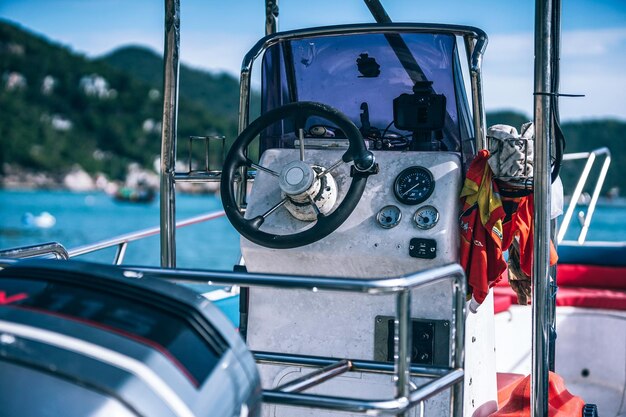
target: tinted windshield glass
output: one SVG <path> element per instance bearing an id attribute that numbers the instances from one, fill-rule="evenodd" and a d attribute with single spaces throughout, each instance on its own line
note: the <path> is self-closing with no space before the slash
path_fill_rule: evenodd
<path id="1" fill-rule="evenodd" d="M 444 34 L 412 33 L 393 34 L 371 33 L 334 36 L 313 37 L 281 42 L 269 48 L 263 59 L 263 112 L 293 101 L 314 101 L 328 104 L 342 111 L 359 127 L 363 126 L 360 116 L 363 102 L 368 104 L 370 126 L 383 131 L 386 127 L 402 135 L 410 136 L 412 132 L 398 128 L 392 124 L 394 117 L 393 100 L 403 94 L 413 94 L 416 83 L 426 83 L 434 94 L 445 95 L 445 123 L 442 132 L 443 150 L 459 151 L 460 135 L 454 78 L 455 36 Z M 287 123 L 266 132 L 261 148 L 290 146 L 289 139 L 291 126 Z M 309 120 L 308 125 L 328 123 L 320 120 Z"/>

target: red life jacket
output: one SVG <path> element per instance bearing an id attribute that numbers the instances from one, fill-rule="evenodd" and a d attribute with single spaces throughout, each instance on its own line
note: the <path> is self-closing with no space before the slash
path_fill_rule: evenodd
<path id="1" fill-rule="evenodd" d="M 534 204 L 532 194 L 521 197 L 505 198 L 507 202 L 505 210 L 497 183 L 493 179 L 491 169 L 488 164 L 489 151 L 481 150 L 470 165 L 461 194 L 463 209 L 460 219 L 460 263 L 465 271 L 470 293 L 479 304 L 483 302 L 489 291 L 501 278 L 508 265 L 503 257 L 503 251 L 508 250 L 514 238 L 519 238 L 520 256 L 520 265 L 525 274 L 530 276 L 532 271 L 533 247 L 533 222 Z M 551 242 L 550 247 L 550 265 L 554 265 L 558 259 L 556 251 Z"/>

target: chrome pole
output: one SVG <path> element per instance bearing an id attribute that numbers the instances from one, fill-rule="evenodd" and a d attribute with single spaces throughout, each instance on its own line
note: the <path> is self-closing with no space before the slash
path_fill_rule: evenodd
<path id="1" fill-rule="evenodd" d="M 410 396 L 410 370 L 412 343 L 411 328 L 411 291 L 406 289 L 396 295 L 396 310 L 394 342 L 395 348 L 394 358 L 396 375 L 396 399 L 407 398 Z M 403 412 L 396 415 L 399 417 L 403 417 L 407 414 Z"/>
<path id="2" fill-rule="evenodd" d="M 278 17 L 279 13 L 278 0 L 266 0 L 265 3 L 266 7 L 265 11 L 266 15 L 265 36 L 270 35 L 276 33 L 278 30 Z"/>
<path id="3" fill-rule="evenodd" d="M 455 293 L 453 302 L 454 318 L 451 324 L 450 344 L 451 348 L 451 362 L 452 368 L 460 369 L 464 369 L 465 329 L 465 311 L 466 307 L 465 296 L 467 293 L 465 280 L 460 280 L 453 283 Z M 461 382 L 454 385 L 451 394 L 451 417 L 463 417 L 464 387 L 464 383 L 462 379 Z"/>
<path id="4" fill-rule="evenodd" d="M 275 388 L 275 391 L 288 392 L 301 392 L 327 381 L 335 377 L 350 371 L 352 367 L 352 363 L 348 359 L 344 359 L 317 370 L 309 373 L 299 378 L 295 379 Z"/>
<path id="5" fill-rule="evenodd" d="M 391 23 L 391 19 L 382 5 L 379 0 L 363 0 L 370 11 L 377 23 Z"/>
<path id="6" fill-rule="evenodd" d="M 552 63 L 551 92 L 558 93 L 560 89 L 560 56 L 561 34 L 561 0 L 553 0 L 552 19 Z M 549 267 L 550 280 L 548 300 L 548 322 L 550 330 L 549 345 L 549 371 L 555 372 L 556 341 L 557 337 L 556 320 L 556 293 L 558 289 L 557 265 Z M 551 119 L 553 123 L 551 127 L 551 132 L 552 138 L 558 140 L 556 130 L 560 122 L 559 101 L 558 96 L 554 96 L 551 109 L 553 113 Z M 550 235 L 551 241 L 556 242 L 556 235 L 558 224 L 557 219 L 550 219 Z M 558 249 L 558 243 L 555 243 L 555 249 Z M 556 145 L 554 149 L 556 153 Z M 558 163 L 562 164 L 562 160 Z"/>
<path id="7" fill-rule="evenodd" d="M 165 0 L 165 32 L 164 55 L 163 112 L 160 175 L 160 220 L 161 266 L 165 268 L 172 268 L 176 267 L 175 222 L 175 173 L 178 103 L 180 32 L 180 0 Z"/>
<path id="8" fill-rule="evenodd" d="M 535 127 L 534 180 L 534 228 L 533 299 L 532 308 L 533 324 L 531 386 L 531 417 L 544 417 L 548 415 L 549 346 L 548 297 L 549 277 L 550 223 L 550 196 L 551 172 L 550 158 L 551 130 L 550 122 L 551 116 L 552 38 L 552 22 L 553 0 L 536 0 L 535 16 L 534 117 Z"/>
<path id="9" fill-rule="evenodd" d="M 475 140 L 476 148 L 479 150 L 487 148 L 486 135 L 486 115 L 484 109 L 483 89 L 482 78 L 482 58 L 488 42 L 486 36 L 477 38 L 469 36 L 465 36 L 464 41 L 468 56 L 468 60 L 472 93 L 472 108 Z"/>

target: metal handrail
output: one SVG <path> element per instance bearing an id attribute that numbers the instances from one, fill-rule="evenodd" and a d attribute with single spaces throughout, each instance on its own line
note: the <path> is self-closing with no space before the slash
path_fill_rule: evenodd
<path id="1" fill-rule="evenodd" d="M 117 246 L 117 251 L 113 263 L 115 265 L 121 265 L 124 259 L 128 244 L 160 233 L 160 227 L 152 227 L 118 236 L 67 250 L 63 245 L 57 242 L 52 242 L 41 244 L 7 249 L 0 252 L 0 259 L 8 261 L 12 259 L 37 258 L 64 260 L 91 253 Z M 185 219 L 180 221 L 175 224 L 176 228 L 184 227 L 204 222 L 225 216 L 225 212 L 221 210 Z"/>
<path id="2" fill-rule="evenodd" d="M 41 258 L 63 260 L 67 260 L 70 256 L 64 247 L 60 243 L 54 242 L 9 249 L 0 251 L 0 258 L 22 259 L 29 258 Z"/>
<path id="3" fill-rule="evenodd" d="M 112 238 L 70 249 L 67 256 L 71 258 L 78 256 L 117 246 L 118 250 L 113 263 L 118 266 L 122 263 L 128 243 L 156 235 L 160 233 L 160 227 L 152 227 Z M 174 227 L 178 228 L 193 225 L 225 216 L 225 212 L 220 210 L 182 220 L 176 223 Z"/>
<path id="4" fill-rule="evenodd" d="M 571 222 L 575 208 L 578 204 L 579 199 L 587 182 L 589 175 L 597 157 L 603 155 L 605 156 L 604 162 L 599 173 L 583 224 L 577 240 L 578 244 L 582 245 L 585 241 L 600 193 L 606 177 L 607 172 L 611 162 L 611 154 L 609 149 L 605 147 L 601 147 L 590 152 L 585 152 L 566 154 L 563 157 L 563 161 L 584 159 L 588 159 L 572 195 L 561 225 L 560 225 L 557 237 L 558 244 L 562 242 Z"/>
<path id="5" fill-rule="evenodd" d="M 179 269 L 167 269 L 151 267 L 127 267 L 126 270 L 147 276 L 183 283 L 197 283 L 294 289 L 357 292 L 369 294 L 394 294 L 396 298 L 396 326 L 399 335 L 394 341 L 394 354 L 393 373 L 396 384 L 396 394 L 393 399 L 379 400 L 365 400 L 357 398 L 338 397 L 268 390 L 263 390 L 263 400 L 267 403 L 341 411 L 360 412 L 374 415 L 391 414 L 402 415 L 409 409 L 443 390 L 452 387 L 450 402 L 454 417 L 461 417 L 463 411 L 464 345 L 464 325 L 466 288 L 464 271 L 457 263 L 394 278 L 370 279 L 334 277 L 319 277 Z M 452 281 L 454 293 L 452 326 L 450 336 L 451 353 L 450 357 L 451 367 L 432 373 L 433 380 L 416 389 L 411 389 L 410 377 L 412 368 L 410 361 L 411 343 L 410 336 L 411 304 L 411 289 L 441 281 Z M 269 352 L 263 352 L 256 355 L 262 361 L 288 365 L 298 364 L 304 366 L 330 366 L 329 359 Z M 353 367 L 359 367 L 360 371 L 389 372 L 388 363 L 374 361 L 360 364 L 356 361 L 351 361 Z"/>

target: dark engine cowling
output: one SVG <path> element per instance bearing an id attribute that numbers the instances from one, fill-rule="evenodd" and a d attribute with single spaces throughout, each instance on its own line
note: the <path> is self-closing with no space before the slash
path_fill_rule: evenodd
<path id="1" fill-rule="evenodd" d="M 0 401 L 0 416 L 146 416 L 212 416 L 257 415 L 260 409 L 260 390 L 258 373 L 252 356 L 228 320 L 205 298 L 189 289 L 156 279 L 143 278 L 141 274 L 112 267 L 71 261 L 27 261 L 0 271 Z"/>

